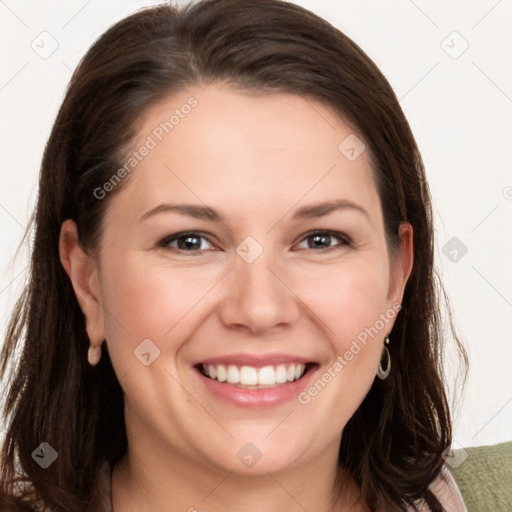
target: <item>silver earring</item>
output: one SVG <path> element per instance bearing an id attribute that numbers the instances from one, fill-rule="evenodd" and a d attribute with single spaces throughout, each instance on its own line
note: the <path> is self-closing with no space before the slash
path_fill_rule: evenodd
<path id="1" fill-rule="evenodd" d="M 379 362 L 379 364 L 377 372 L 377 376 L 381 379 L 383 380 L 387 378 L 390 372 L 391 368 L 391 359 L 389 351 L 387 347 L 388 344 L 389 346 L 389 337 L 385 337 L 385 344 L 384 348 L 386 352 L 387 356 L 387 360 L 386 369 L 383 369 L 382 364 L 382 362 Z"/>
<path id="2" fill-rule="evenodd" d="M 100 360 L 101 358 L 101 346 L 96 346 L 90 345 L 89 349 L 88 350 L 88 361 L 91 366 L 96 366 Z"/>

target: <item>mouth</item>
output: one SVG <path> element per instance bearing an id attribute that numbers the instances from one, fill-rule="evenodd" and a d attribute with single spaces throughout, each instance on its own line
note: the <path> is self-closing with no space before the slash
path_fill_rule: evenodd
<path id="1" fill-rule="evenodd" d="M 264 389 L 270 389 L 297 382 L 300 380 L 318 364 L 315 363 L 290 362 L 290 363 L 273 365 L 259 366 L 227 364 L 213 364 L 201 363 L 196 366 L 197 370 L 205 377 L 218 383 L 230 385 L 242 389 L 249 389 L 253 390 Z"/>
<path id="2" fill-rule="evenodd" d="M 209 399 L 215 399 L 233 406 L 258 410 L 287 403 L 298 399 L 298 395 L 309 385 L 320 367 L 318 363 L 297 355 L 275 353 L 271 354 L 238 353 L 196 361 L 193 365 L 194 373 L 197 377 L 200 388 L 204 390 Z"/>

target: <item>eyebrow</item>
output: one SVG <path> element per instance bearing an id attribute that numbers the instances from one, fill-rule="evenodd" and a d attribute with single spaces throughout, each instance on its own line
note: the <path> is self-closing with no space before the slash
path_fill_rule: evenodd
<path id="1" fill-rule="evenodd" d="M 334 211 L 347 209 L 359 212 L 365 215 L 369 220 L 369 214 L 363 207 L 349 200 L 340 199 L 331 201 L 314 204 L 309 206 L 301 207 L 292 217 L 293 220 L 302 220 L 310 218 L 315 218 L 324 216 Z"/>
<path id="2" fill-rule="evenodd" d="M 202 206 L 189 204 L 178 204 L 174 205 L 165 203 L 157 206 L 149 210 L 140 217 L 139 222 L 157 214 L 174 212 L 199 219 L 217 222 L 223 222 L 223 217 L 215 210 L 206 206 Z"/>
<path id="3" fill-rule="evenodd" d="M 173 204 L 163 203 L 149 210 L 140 217 L 139 221 L 143 221 L 152 216 L 163 213 L 169 213 L 173 212 L 199 219 L 215 222 L 224 222 L 224 217 L 217 211 L 207 206 L 194 205 L 190 204 Z M 367 211 L 359 205 L 349 200 L 340 199 L 306 206 L 299 208 L 293 215 L 292 220 L 301 220 L 321 217 L 329 214 L 337 210 L 343 210 L 347 209 L 362 213 L 369 219 L 369 215 Z"/>

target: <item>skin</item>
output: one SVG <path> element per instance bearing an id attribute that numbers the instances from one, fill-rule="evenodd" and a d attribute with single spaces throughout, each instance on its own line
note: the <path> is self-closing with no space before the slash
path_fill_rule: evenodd
<path id="1" fill-rule="evenodd" d="M 125 414 L 129 449 L 114 469 L 112 483 L 113 512 L 194 510 L 223 511 L 334 511 L 330 493 L 337 470 L 337 453 L 343 428 L 369 391 L 382 356 L 384 338 L 392 330 L 393 319 L 305 406 L 294 399 L 274 407 L 241 409 L 209 393 L 192 366 L 200 360 L 235 353 L 281 353 L 301 356 L 317 363 L 317 379 L 348 349 L 357 335 L 400 301 L 412 266 L 412 227 L 404 222 L 400 228 L 401 246 L 396 256 L 391 254 L 386 240 L 380 201 L 366 152 L 350 162 L 337 148 L 354 130 L 321 104 L 290 94 L 255 95 L 234 90 L 220 83 L 179 92 L 155 105 L 141 121 L 133 148 L 139 148 L 156 127 L 193 95 L 199 104 L 135 167 L 121 191 L 113 195 L 107 209 L 99 254 L 89 257 L 78 244 L 74 221 L 65 221 L 61 234 L 61 260 L 71 279 L 85 318 L 92 347 L 105 342 L 125 395 Z M 211 207 L 222 214 L 223 222 L 195 218 L 175 212 L 159 213 L 141 221 L 140 216 L 161 203 L 185 203 Z M 320 217 L 294 220 L 293 215 L 301 207 L 338 199 L 350 201 L 364 209 L 342 208 Z M 178 250 L 176 241 L 164 248 L 159 242 L 171 235 L 192 230 L 204 233 L 199 252 Z M 336 510 L 368 510 L 362 500 L 354 505 L 358 490 L 349 477 Z M 250 235 L 264 248 L 262 254 L 249 264 L 236 253 L 237 246 Z M 147 337 L 160 349 L 160 356 L 145 367 L 132 352 Z M 333 230 L 350 239 L 349 245 L 334 236 L 318 249 L 307 235 L 312 230 Z M 242 464 L 236 454 L 249 441 L 261 452 L 261 458 L 251 469 Z"/>

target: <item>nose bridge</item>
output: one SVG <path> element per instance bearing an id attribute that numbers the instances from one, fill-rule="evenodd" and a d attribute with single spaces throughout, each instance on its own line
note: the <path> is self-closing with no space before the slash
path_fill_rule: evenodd
<path id="1" fill-rule="evenodd" d="M 244 297 L 253 299 L 268 295 L 267 300 L 271 299 L 275 295 L 281 295 L 282 290 L 277 289 L 282 285 L 276 277 L 276 266 L 273 255 L 268 251 L 260 256 L 253 262 L 249 263 L 240 258 L 235 267 L 235 273 L 237 280 L 237 284 L 242 287 Z"/>
<path id="2" fill-rule="evenodd" d="M 222 317 L 225 324 L 238 325 L 243 325 L 253 331 L 260 331 L 281 325 L 292 323 L 298 316 L 297 305 L 293 295 L 284 283 L 286 278 L 283 274 L 283 266 L 279 264 L 278 259 L 271 249 L 259 250 L 250 239 L 245 247 L 243 241 L 237 249 L 238 253 L 229 283 L 229 288 L 222 311 Z"/>

